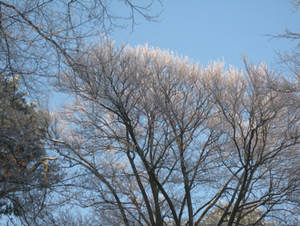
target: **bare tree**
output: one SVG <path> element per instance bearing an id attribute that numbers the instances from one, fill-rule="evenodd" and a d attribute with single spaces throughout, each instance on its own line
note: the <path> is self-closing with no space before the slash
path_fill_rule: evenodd
<path id="1" fill-rule="evenodd" d="M 281 68 L 284 72 L 286 78 L 283 80 L 285 80 L 284 84 L 282 84 L 280 88 L 276 85 L 274 86 L 279 90 L 277 91 L 286 92 L 299 92 L 300 88 L 300 81 L 299 83 L 300 75 L 300 32 L 298 31 L 292 31 L 288 28 L 286 28 L 284 32 L 273 35 L 268 34 L 269 37 L 277 39 L 288 39 L 296 43 L 295 47 L 290 51 L 280 52 L 277 53 L 279 58 L 278 62 L 282 66 Z M 300 5 L 300 1 L 298 0 L 289 0 L 289 1 L 293 6 L 293 13 L 299 13 L 298 10 Z"/>
<path id="2" fill-rule="evenodd" d="M 55 1 L 51 0 L 0 0 L 0 54 L 1 58 L 0 65 L 0 72 L 12 77 L 18 74 L 21 78 L 21 84 L 36 91 L 47 88 L 47 79 L 65 69 L 66 65 L 71 66 L 73 61 L 72 56 L 76 53 L 82 51 L 82 46 L 90 37 L 99 38 L 99 34 L 108 34 L 118 27 L 125 27 L 128 25 L 127 21 L 131 21 L 133 27 L 136 23 L 136 14 L 140 15 L 149 21 L 153 21 L 160 15 L 151 12 L 152 4 L 156 3 L 156 0 L 151 0 L 141 3 L 129 0 L 118 1 L 117 5 L 124 4 L 121 16 L 117 14 L 113 8 L 117 6 L 115 1 L 91 0 L 59 0 Z"/>
<path id="3" fill-rule="evenodd" d="M 204 161 L 210 154 L 210 144 L 218 136 L 206 128 L 204 122 L 210 113 L 212 104 L 208 93 L 202 85 L 201 80 L 202 73 L 198 65 L 190 64 L 187 59 L 183 62 L 178 58 L 165 52 L 145 47 L 116 49 L 111 41 L 102 44 L 97 48 L 91 47 L 89 56 L 78 55 L 78 69 L 61 77 L 62 89 L 74 96 L 74 104 L 66 105 L 61 115 L 67 121 L 75 124 L 68 130 L 63 132 L 62 140 L 66 142 L 64 148 L 56 147 L 60 154 L 70 160 L 73 165 L 79 165 L 84 168 L 79 171 L 91 175 L 84 179 L 84 190 L 89 192 L 87 196 L 81 197 L 81 203 L 86 203 L 95 209 L 95 214 L 102 214 L 103 224 L 118 224 L 122 222 L 126 225 L 136 224 L 141 225 L 162 225 L 172 221 L 176 226 L 190 218 L 189 225 L 193 224 L 194 214 L 193 206 L 197 201 L 192 198 L 192 193 L 198 193 L 195 185 L 201 185 L 208 176 L 205 171 L 209 166 L 209 161 Z M 195 139 L 201 135 L 203 140 Z M 196 177 L 202 175 L 201 179 Z"/>
<path id="4" fill-rule="evenodd" d="M 89 47 L 82 53 L 76 55 L 76 65 L 68 72 L 59 76 L 59 88 L 73 97 L 73 102 L 64 106 L 60 113 L 60 127 L 56 127 L 50 138 L 53 146 L 65 160 L 65 167 L 69 169 L 72 195 L 76 204 L 84 208 L 92 208 L 102 224 L 109 225 L 201 225 L 211 210 L 217 207 L 221 199 L 228 203 L 219 221 L 219 225 L 228 221 L 228 225 L 238 225 L 259 208 L 262 213 L 256 224 L 277 211 L 286 210 L 282 205 L 293 206 L 291 197 L 298 193 L 299 161 L 299 108 L 293 105 L 293 100 L 299 97 L 294 93 L 279 93 L 271 89 L 268 84 L 272 76 L 264 66 L 249 66 L 245 74 L 234 69 L 224 71 L 221 63 L 212 65 L 205 69 L 187 59 L 183 59 L 161 50 L 140 46 L 134 49 L 129 47 L 116 48 L 111 40 L 105 40 L 98 45 Z"/>
<path id="5" fill-rule="evenodd" d="M 151 9 L 153 4 L 160 4 L 162 2 L 153 0 L 139 2 L 128 0 L 119 1 L 83 0 L 0 0 L 0 93 L 0 105 L 1 121 L 0 134 L 1 196 L 1 213 L 16 212 L 22 209 L 22 223 L 29 225 L 35 224 L 38 215 L 45 216 L 46 212 L 42 211 L 46 204 L 44 195 L 48 194 L 48 187 L 51 174 L 55 172 L 55 167 L 49 167 L 49 160 L 54 158 L 47 157 L 44 136 L 47 129 L 47 114 L 35 112 L 34 107 L 25 104 L 25 98 L 20 96 L 21 91 L 25 91 L 35 98 L 41 98 L 45 92 L 51 90 L 51 78 L 74 65 L 73 55 L 81 52 L 87 41 L 101 39 L 102 34 L 109 34 L 117 28 L 123 28 L 131 24 L 133 28 L 137 23 L 137 16 L 153 22 L 159 17 L 160 12 L 154 14 Z M 8 105 L 4 94 L 6 89 L 12 91 L 9 95 L 16 99 L 21 98 L 22 110 L 17 110 Z M 2 83 L 6 81 L 14 80 L 18 78 L 18 88 L 12 90 L 8 82 Z M 119 15 L 115 9 L 119 5 L 124 8 Z M 20 153 L 15 147 L 26 149 L 25 153 Z M 40 150 L 39 152 L 31 151 L 32 147 Z M 44 131 L 42 136 L 39 130 L 43 127 Z M 31 147 L 35 141 L 38 145 Z"/>
<path id="6" fill-rule="evenodd" d="M 227 186 L 228 191 L 223 198 L 227 203 L 226 208 L 221 207 L 224 212 L 218 223 L 220 226 L 228 216 L 228 225 L 237 225 L 246 217 L 258 208 L 263 212 L 262 217 L 251 224 L 256 225 L 265 217 L 277 215 L 276 222 L 285 221 L 287 217 L 281 217 L 281 211 L 288 212 L 292 209 L 297 208 L 297 201 L 289 198 L 299 192 L 299 151 L 299 105 L 295 105 L 295 101 L 299 98 L 298 94 L 277 92 L 270 87 L 271 79 L 278 79 L 263 65 L 256 67 L 251 65 L 246 67 L 245 74 L 234 71 L 213 76 L 212 81 L 219 81 L 212 84 L 212 90 L 216 100 L 216 110 L 219 114 L 221 123 L 217 125 L 225 132 L 218 147 L 222 159 L 223 174 L 235 177 Z"/>

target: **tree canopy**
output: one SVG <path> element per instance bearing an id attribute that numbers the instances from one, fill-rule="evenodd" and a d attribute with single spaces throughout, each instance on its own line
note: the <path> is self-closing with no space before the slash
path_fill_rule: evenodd
<path id="1" fill-rule="evenodd" d="M 152 5 L 161 2 L 158 0 L 152 0 L 140 2 L 129 0 L 116 1 L 95 0 L 4 0 L 0 0 L 0 73 L 4 73 L 9 77 L 13 77 L 18 73 L 22 85 L 27 87 L 27 91 L 33 90 L 32 95 L 38 93 L 40 96 L 43 90 L 49 90 L 47 81 L 58 72 L 72 66 L 73 58 L 73 54 L 82 51 L 82 48 L 87 40 L 93 37 L 96 41 L 101 35 L 106 35 L 114 31 L 114 29 L 125 27 L 131 24 L 132 28 L 137 22 L 136 14 L 140 15 L 145 19 L 149 21 L 155 21 L 159 16 L 161 12 L 152 12 Z M 123 5 L 123 10 L 121 14 L 115 12 L 115 8 L 116 4 Z"/>
<path id="2" fill-rule="evenodd" d="M 274 90 L 270 85 L 286 82 L 283 78 L 269 71 L 265 65 L 247 65 L 245 72 L 232 68 L 225 71 L 223 63 L 213 63 L 206 68 L 168 52 L 146 46 L 116 48 L 111 40 L 106 40 L 95 46 L 87 47 L 86 54 L 78 54 L 75 59 L 77 63 L 73 70 L 59 76 L 60 89 L 73 97 L 73 103 L 66 104 L 60 113 L 61 126 L 56 128 L 55 137 L 59 137 L 59 141 L 53 139 L 53 146 L 68 162 L 71 184 L 81 184 L 73 187 L 73 192 L 81 195 L 74 197 L 81 206 L 92 209 L 102 224 L 111 225 L 201 225 L 209 212 L 217 207 L 217 203 L 222 199 L 227 203 L 216 225 L 221 225 L 226 222 L 230 225 L 243 224 L 248 217 L 260 213 L 253 225 L 264 222 L 264 218 L 271 218 L 278 222 L 287 223 L 286 211 L 293 214 L 299 206 L 297 201 L 292 198 L 298 195 L 299 175 L 299 97 L 298 93 L 285 93 Z"/>
<path id="3" fill-rule="evenodd" d="M 245 70 L 239 70 L 231 66 L 226 68 L 223 62 L 213 62 L 206 67 L 168 51 L 146 46 L 131 47 L 127 45 L 118 47 L 106 36 L 116 28 L 136 24 L 136 13 L 148 21 L 155 21 L 159 15 L 151 11 L 151 6 L 161 1 L 150 0 L 146 3 L 137 1 L 73 0 L 0 0 L 0 216 L 8 216 L 8 223 L 14 224 L 14 216 L 23 225 L 156 225 L 160 226 L 249 225 L 299 225 L 300 203 L 299 197 L 300 169 L 299 159 L 300 131 L 299 62 L 298 45 L 293 53 L 282 56 L 283 62 L 287 62 L 293 75 L 291 80 L 285 74 L 276 73 L 263 64 L 253 65 L 244 56 Z M 55 90 L 70 96 L 69 101 L 51 112 L 40 109 L 27 97 L 29 92 L 36 100 L 46 91 Z M 124 4 L 124 11 L 119 15 L 114 12 L 114 4 Z M 300 34 L 287 31 L 282 37 L 298 39 Z M 92 45 L 88 40 L 92 37 L 98 37 Z M 299 4 L 296 0 L 291 1 L 298 10 Z"/>

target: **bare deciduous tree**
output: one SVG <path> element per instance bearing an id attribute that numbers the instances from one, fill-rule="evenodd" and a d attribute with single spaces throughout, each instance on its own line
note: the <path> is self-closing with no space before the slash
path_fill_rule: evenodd
<path id="1" fill-rule="evenodd" d="M 18 74 L 21 78 L 21 83 L 36 91 L 40 88 L 44 89 L 47 88 L 47 79 L 65 69 L 66 63 L 69 63 L 68 66 L 72 65 L 72 56 L 76 53 L 82 51 L 82 44 L 89 38 L 94 37 L 111 32 L 118 27 L 124 27 L 128 25 L 127 21 L 131 21 L 133 27 L 136 23 L 136 14 L 143 16 L 146 20 L 153 21 L 160 15 L 151 12 L 151 7 L 157 1 L 151 0 L 141 3 L 129 0 L 118 1 L 117 5 L 123 4 L 124 9 L 121 15 L 117 14 L 113 8 L 117 6 L 115 1 L 92 0 L 25 0 L 21 1 L 17 0 L 0 0 L 0 54 L 1 58 L 0 65 L 0 72 L 12 77 Z"/>
<path id="2" fill-rule="evenodd" d="M 91 194 L 87 198 L 90 206 L 95 206 L 99 213 L 103 212 L 103 220 L 108 213 L 107 223 L 114 224 L 122 222 L 129 226 L 132 221 L 142 225 L 161 225 L 168 219 L 178 226 L 187 213 L 191 216 L 190 224 L 193 224 L 193 203 L 197 200 L 192 200 L 192 195 L 194 184 L 201 183 L 195 176 L 202 173 L 206 177 L 204 161 L 210 154 L 209 144 L 216 138 L 215 134 L 204 127 L 204 121 L 210 113 L 211 101 L 207 91 L 203 87 L 201 81 L 202 74 L 197 65 L 192 65 L 187 61 L 179 64 L 180 60 L 166 52 L 149 48 L 140 47 L 136 49 L 125 47 L 124 52 L 115 48 L 112 42 L 108 41 L 107 45 L 101 45 L 89 56 L 78 56 L 78 67 L 73 73 L 64 75 L 61 80 L 62 89 L 75 95 L 75 104 L 66 107 L 65 118 L 78 127 L 65 132 L 66 150 L 73 150 L 68 154 L 58 148 L 60 154 L 72 161 L 84 167 L 86 171 L 94 175 L 88 178 L 95 182 L 84 183 L 90 187 Z M 94 190 L 95 183 L 104 189 L 99 193 Z M 185 193 L 177 193 L 175 187 L 179 188 L 184 187 Z M 203 141 L 196 139 L 201 133 Z M 192 146 L 199 150 L 194 152 Z M 99 202 L 104 205 L 95 205 Z"/>
<path id="3" fill-rule="evenodd" d="M 131 23 L 132 27 L 137 24 L 136 19 L 137 15 L 149 21 L 155 21 L 159 16 L 160 12 L 154 14 L 151 9 L 153 4 L 162 4 L 158 1 L 152 0 L 140 2 L 128 0 L 119 1 L 85 0 L 0 0 L 0 90 L 1 95 L 6 90 L 10 89 L 8 82 L 4 84 L 2 80 L 4 75 L 6 82 L 19 77 L 18 86 L 19 91 L 25 91 L 35 98 L 41 98 L 44 90 L 52 90 L 49 85 L 52 78 L 74 64 L 73 56 L 81 52 L 86 41 L 94 39 L 101 39 L 101 34 L 108 34 L 116 28 L 124 28 Z M 37 137 L 42 139 L 36 127 L 45 127 L 45 132 L 48 128 L 46 124 L 33 122 L 30 120 L 44 120 L 36 115 L 32 107 L 26 106 L 25 99 L 22 99 L 23 111 L 33 111 L 25 113 L 9 107 L 6 103 L 5 96 L 0 95 L 1 126 L 0 131 L 1 137 L 0 141 L 1 169 L 1 212 L 13 212 L 3 210 L 8 200 L 16 200 L 20 205 L 26 214 L 24 223 L 30 225 L 34 224 L 35 219 L 44 207 L 44 196 L 47 192 L 42 183 L 36 183 L 43 180 L 43 175 L 54 169 L 48 169 L 48 163 L 51 158 L 46 156 L 43 144 L 40 149 L 39 156 L 31 156 L 32 152 L 27 150 L 29 145 L 40 142 Z M 26 162 L 23 157 L 15 155 L 16 149 L 11 147 L 11 153 L 7 153 L 7 147 L 3 148 L 3 142 L 10 139 L 15 146 L 26 148 Z M 124 8 L 120 13 L 116 13 L 115 9 L 118 5 Z M 20 93 L 13 93 L 17 90 L 12 90 L 10 95 L 18 99 L 15 95 L 19 95 Z M 14 119 L 10 113 L 16 116 Z M 8 177 L 8 174 L 16 177 Z M 26 218 L 31 214 L 30 219 Z M 44 166 L 45 170 L 40 168 Z M 28 203 L 30 198 L 32 202 Z"/>
<path id="4" fill-rule="evenodd" d="M 279 39 L 287 39 L 297 43 L 296 44 L 292 51 L 288 50 L 284 52 L 279 52 L 277 53 L 279 58 L 278 62 L 279 62 L 282 67 L 283 68 L 280 68 L 284 70 L 285 78 L 284 77 L 285 82 L 279 88 L 277 84 L 275 87 L 278 91 L 285 92 L 299 92 L 300 88 L 300 47 L 300 32 L 298 31 L 292 31 L 288 28 L 287 27 L 283 33 L 278 33 L 275 35 L 267 35 L 272 38 Z M 299 13 L 298 10 L 300 5 L 300 1 L 298 0 L 289 0 L 289 2 L 293 5 L 293 9 L 294 9 L 293 13 Z"/>
<path id="5" fill-rule="evenodd" d="M 256 225 L 265 216 L 277 214 L 277 222 L 284 221 L 286 217 L 281 217 L 280 207 L 290 212 L 281 205 L 290 205 L 292 209 L 297 208 L 297 201 L 290 199 L 291 194 L 297 194 L 299 187 L 299 139 L 299 106 L 294 104 L 299 96 L 294 93 L 283 93 L 275 91 L 270 87 L 271 79 L 278 79 L 268 71 L 266 66 L 262 65 L 258 67 L 251 65 L 246 67 L 245 74 L 230 72 L 227 76 L 221 75 L 212 78 L 218 81 L 212 88 L 216 101 L 216 106 L 221 122 L 219 126 L 224 132 L 222 142 L 218 147 L 222 160 L 224 173 L 235 177 L 228 185 L 229 192 L 223 197 L 227 203 L 224 213 L 218 224 L 221 225 L 225 217 L 229 215 L 228 225 L 238 224 L 241 220 L 259 207 L 263 212 L 262 218 L 252 223 Z"/>
<path id="6" fill-rule="evenodd" d="M 258 67 L 248 66 L 245 73 L 232 69 L 224 71 L 222 63 L 216 63 L 205 68 L 162 50 L 139 46 L 135 49 L 128 47 L 116 48 L 111 40 L 106 40 L 96 46 L 86 47 L 85 51 L 76 55 L 76 65 L 68 72 L 58 77 L 60 90 L 73 96 L 73 102 L 64 106 L 60 113 L 61 126 L 56 128 L 50 138 L 53 146 L 65 160 L 65 166 L 69 168 L 71 189 L 75 201 L 80 207 L 93 209 L 100 222 L 107 225 L 202 225 L 210 211 L 216 207 L 223 209 L 223 214 L 218 221 L 218 225 L 225 223 L 237 225 L 260 208 L 261 213 L 260 218 L 251 223 L 256 224 L 278 212 L 289 211 L 285 206 L 293 207 L 292 196 L 297 195 L 299 179 L 299 107 L 294 105 L 293 101 L 298 98 L 297 94 L 276 92 L 269 87 L 270 79 L 277 79 L 262 65 Z M 227 202 L 226 208 L 217 205 L 221 199 Z M 285 219 L 279 215 L 275 222 Z"/>

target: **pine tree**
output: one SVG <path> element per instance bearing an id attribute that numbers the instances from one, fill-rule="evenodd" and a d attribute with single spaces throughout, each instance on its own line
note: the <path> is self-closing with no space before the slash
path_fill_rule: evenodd
<path id="1" fill-rule="evenodd" d="M 16 76 L 10 79 L 0 74 L 0 192 L 0 214 L 10 214 L 21 215 L 24 209 L 22 201 L 27 200 L 23 194 L 37 188 L 46 181 L 45 167 L 40 167 L 45 153 L 43 138 L 45 137 L 46 127 L 43 112 L 35 109 L 36 107 L 34 103 L 26 104 L 26 93 L 19 91 L 19 78 Z"/>

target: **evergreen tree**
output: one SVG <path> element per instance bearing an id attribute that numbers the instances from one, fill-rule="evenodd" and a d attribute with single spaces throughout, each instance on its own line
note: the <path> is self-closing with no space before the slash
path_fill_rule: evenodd
<path id="1" fill-rule="evenodd" d="M 46 121 L 43 112 L 35 109 L 36 107 L 34 103 L 27 104 L 25 99 L 26 93 L 19 91 L 19 79 L 17 76 L 9 79 L 0 74 L 0 192 L 0 215 L 5 214 L 9 214 L 20 215 L 24 213 L 28 202 L 32 202 L 33 198 L 25 197 L 35 190 L 44 190 L 40 188 L 47 185 L 47 175 L 48 165 L 45 161 L 45 150 L 43 142 L 45 135 Z"/>
<path id="2" fill-rule="evenodd" d="M 246 210 L 240 213 L 239 216 L 241 218 L 239 222 L 239 225 L 247 225 L 270 226 L 274 226 L 277 224 L 273 221 L 274 222 L 268 222 L 262 219 L 263 215 L 263 211 L 261 209 L 257 208 L 253 210 Z M 224 203 L 220 201 L 219 205 L 214 209 L 209 212 L 200 224 L 200 226 L 214 226 L 218 225 L 220 219 L 224 213 L 224 208 L 225 210 L 228 204 L 229 203 Z M 223 223 L 220 225 L 224 226 L 227 225 L 228 219 L 229 221 L 230 214 L 228 214 L 225 218 Z M 237 216 L 235 220 L 236 222 L 237 218 Z M 229 209 L 232 211 L 232 208 Z"/>

